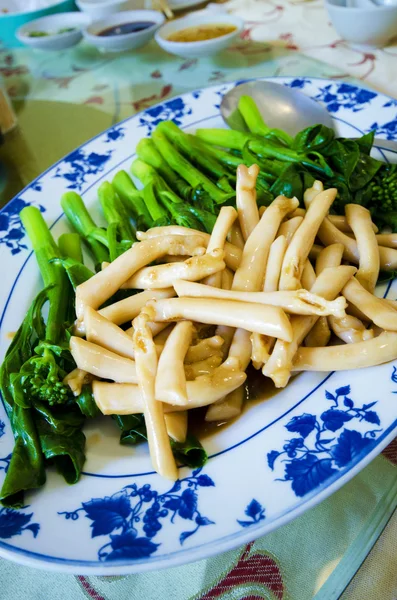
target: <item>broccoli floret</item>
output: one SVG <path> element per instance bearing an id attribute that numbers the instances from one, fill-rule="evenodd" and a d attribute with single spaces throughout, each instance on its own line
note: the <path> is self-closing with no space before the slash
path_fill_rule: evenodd
<path id="1" fill-rule="evenodd" d="M 384 213 L 397 210 L 397 165 L 393 164 L 394 165 L 385 165 L 381 167 L 371 182 L 370 186 L 372 193 L 372 201 L 376 210 L 378 210 Z"/>
<path id="2" fill-rule="evenodd" d="M 385 164 L 380 168 L 375 176 L 369 184 L 365 194 L 366 198 L 359 202 L 366 206 L 371 212 L 374 222 L 380 227 L 385 226 L 390 227 L 394 233 L 397 231 L 397 165 Z"/>
<path id="3" fill-rule="evenodd" d="M 32 400 L 36 399 L 47 403 L 51 405 L 65 404 L 71 397 L 71 391 L 69 387 L 62 382 L 67 373 L 57 363 L 53 353 L 47 347 L 43 352 L 42 356 L 35 356 L 28 360 L 22 367 L 20 375 L 22 388 L 27 397 Z"/>

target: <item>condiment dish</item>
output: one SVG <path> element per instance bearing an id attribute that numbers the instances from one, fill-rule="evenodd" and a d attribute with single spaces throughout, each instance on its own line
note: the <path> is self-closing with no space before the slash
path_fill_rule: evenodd
<path id="1" fill-rule="evenodd" d="M 228 47 L 240 34 L 243 29 L 244 21 L 238 17 L 223 12 L 210 10 L 204 10 L 167 23 L 157 31 L 155 38 L 160 47 L 169 53 L 188 58 L 193 58 L 212 55 Z M 224 26 L 231 26 L 236 29 L 225 35 L 202 41 L 174 41 L 169 39 L 174 33 L 190 28 L 196 28 L 203 25 Z"/>
<path id="2" fill-rule="evenodd" d="M 80 10 L 89 14 L 92 20 L 104 18 L 118 12 L 127 10 L 132 7 L 132 2 L 129 0 L 76 0 L 76 5 Z"/>
<path id="3" fill-rule="evenodd" d="M 86 27 L 84 31 L 85 40 L 102 51 L 113 52 L 120 52 L 141 47 L 150 41 L 156 31 L 164 22 L 165 18 L 161 12 L 152 10 L 137 10 L 117 13 L 101 20 L 95 21 Z M 145 27 L 140 30 L 129 33 L 121 33 L 124 27 L 133 23 L 145 24 Z M 121 32 L 113 35 L 109 35 L 111 29 L 118 30 Z"/>
<path id="4" fill-rule="evenodd" d="M 325 3 L 332 22 L 336 30 L 342 38 L 352 43 L 366 47 L 383 47 L 390 43 L 394 37 L 397 37 L 397 6 L 386 5 L 369 4 L 357 6 L 346 6 L 345 0 L 326 0 Z"/>
<path id="5" fill-rule="evenodd" d="M 41 50 L 54 51 L 70 48 L 80 42 L 83 36 L 82 30 L 90 21 L 88 16 L 78 12 L 69 12 L 67 13 L 61 13 L 43 17 L 32 21 L 19 28 L 16 33 L 18 40 L 22 43 Z"/>
<path id="6" fill-rule="evenodd" d="M 75 10 L 75 5 L 74 0 L 55 0 L 48 6 L 44 6 L 41 8 L 33 9 L 26 7 L 25 12 L 14 12 L 0 13 L 0 37 L 3 47 L 10 48 L 20 46 L 24 44 L 17 38 L 16 33 L 19 28 L 33 20 L 50 15 L 67 12 Z"/>

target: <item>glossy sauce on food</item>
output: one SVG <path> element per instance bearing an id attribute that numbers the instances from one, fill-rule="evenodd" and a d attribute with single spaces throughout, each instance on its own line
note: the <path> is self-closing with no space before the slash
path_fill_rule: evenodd
<path id="1" fill-rule="evenodd" d="M 169 35 L 167 39 L 174 42 L 193 42 L 206 41 L 227 35 L 236 30 L 236 26 L 225 24 L 202 24 L 204 25 L 195 26 L 176 31 Z"/>
<path id="2" fill-rule="evenodd" d="M 245 399 L 243 407 L 243 413 L 250 410 L 254 406 L 269 399 L 282 390 L 276 388 L 270 378 L 264 378 L 261 371 L 255 370 L 251 365 L 247 370 L 247 380 L 245 384 Z M 208 406 L 188 411 L 188 430 L 202 442 L 206 438 L 222 430 L 222 431 L 232 425 L 236 426 L 236 424 L 241 415 L 228 421 L 209 422 L 205 421 L 205 416 Z"/>
<path id="3" fill-rule="evenodd" d="M 138 21 L 134 22 L 129 22 L 116 25 L 106 28 L 96 34 L 101 37 L 109 37 L 113 36 L 124 35 L 137 32 L 142 31 L 154 25 L 154 22 L 144 21 Z"/>

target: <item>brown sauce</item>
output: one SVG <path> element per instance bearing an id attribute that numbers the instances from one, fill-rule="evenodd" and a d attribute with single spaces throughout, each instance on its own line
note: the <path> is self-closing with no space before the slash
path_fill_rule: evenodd
<path id="1" fill-rule="evenodd" d="M 174 32 L 168 36 L 167 40 L 174 42 L 193 42 L 206 41 L 227 35 L 236 30 L 236 26 L 224 24 L 204 24 L 202 25 L 190 27 Z"/>
<path id="2" fill-rule="evenodd" d="M 263 377 L 262 373 L 251 366 L 247 370 L 247 381 L 245 385 L 245 401 L 243 407 L 243 413 L 248 411 L 254 406 L 269 399 L 277 394 L 280 390 L 275 387 L 271 379 Z M 208 407 L 203 407 L 188 411 L 188 430 L 192 433 L 202 442 L 207 438 L 228 427 L 236 424 L 241 415 L 231 420 L 227 421 L 209 422 L 205 421 L 205 415 Z"/>

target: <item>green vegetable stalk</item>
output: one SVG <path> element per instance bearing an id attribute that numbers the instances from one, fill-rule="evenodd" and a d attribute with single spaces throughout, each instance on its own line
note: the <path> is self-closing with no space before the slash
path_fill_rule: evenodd
<path id="1" fill-rule="evenodd" d="M 81 263 L 83 262 L 83 258 L 80 235 L 77 233 L 63 233 L 58 239 L 58 246 L 61 256 L 70 258 Z"/>
<path id="2" fill-rule="evenodd" d="M 152 133 L 152 138 L 157 148 L 172 169 L 177 172 L 194 188 L 201 186 L 211 197 L 217 204 L 222 204 L 233 198 L 234 194 L 229 194 L 224 192 L 205 175 L 191 164 L 187 159 L 180 154 L 161 131 L 157 129 Z"/>
<path id="3" fill-rule="evenodd" d="M 109 252 L 111 261 L 115 260 L 117 257 L 131 247 L 132 243 L 136 241 L 135 232 L 132 228 L 127 210 L 110 183 L 106 181 L 101 184 L 98 190 L 98 195 L 103 211 L 105 218 L 108 223 L 107 236 Z"/>
<path id="4" fill-rule="evenodd" d="M 56 259 L 61 258 L 61 255 L 45 222 L 40 211 L 35 207 L 30 206 L 23 209 L 20 214 L 21 221 L 30 239 L 43 280 L 44 285 L 48 290 L 49 310 L 45 334 L 46 339 L 53 344 L 57 344 L 61 340 L 62 334 L 63 318 L 66 312 L 68 291 L 68 281 L 63 268 Z"/>
<path id="5" fill-rule="evenodd" d="M 292 146 L 294 140 L 287 133 L 279 129 L 272 129 L 268 127 L 264 121 L 260 112 L 253 98 L 249 96 L 241 96 L 238 104 L 238 108 L 250 132 L 256 135 L 264 137 L 272 137 L 278 139 L 286 146 Z"/>
<path id="6" fill-rule="evenodd" d="M 124 206 L 113 187 L 109 182 L 105 181 L 101 185 L 98 190 L 98 195 L 106 221 L 110 224 L 116 224 L 120 238 L 127 241 L 134 242 L 136 241 L 135 233 L 130 223 L 128 214 Z"/>
<path id="7" fill-rule="evenodd" d="M 154 222 L 167 218 L 167 212 L 159 203 L 156 197 L 154 186 L 160 179 L 160 177 L 152 166 L 137 158 L 132 164 L 131 169 L 132 174 L 140 180 L 144 186 L 143 191 L 143 197 L 146 208 L 148 211 L 152 220 L 152 227 Z"/>
<path id="8" fill-rule="evenodd" d="M 97 268 L 100 268 L 101 263 L 109 260 L 108 241 L 106 231 L 96 225 L 89 213 L 81 197 L 76 192 L 65 192 L 61 199 L 61 205 L 68 219 L 71 224 L 87 245 L 94 258 Z"/>
<path id="9" fill-rule="evenodd" d="M 208 152 L 203 151 L 203 147 L 198 143 L 194 137 L 185 133 L 176 125 L 171 121 L 164 121 L 157 126 L 157 130 L 165 135 L 178 149 L 186 157 L 195 162 L 212 178 L 218 179 L 222 177 L 230 177 L 229 171 L 215 156 Z"/>
<path id="10" fill-rule="evenodd" d="M 141 180 L 144 185 L 144 198 L 147 206 L 154 220 L 165 219 L 170 223 L 174 222 L 176 224 L 190 228 L 211 231 L 216 219 L 215 215 L 196 205 L 185 202 L 173 191 L 156 171 L 148 164 L 140 160 L 135 160 L 131 167 L 133 174 Z"/>
<path id="11" fill-rule="evenodd" d="M 142 196 L 142 192 L 137 190 L 135 185 L 127 173 L 123 169 L 115 175 L 112 181 L 112 185 L 127 210 L 136 222 L 137 226 L 145 230 L 151 226 L 152 220 L 144 202 Z"/>
<path id="12" fill-rule="evenodd" d="M 192 187 L 174 171 L 164 159 L 156 147 L 153 141 L 149 138 L 143 138 L 138 144 L 136 150 L 139 159 L 148 164 L 159 174 L 170 187 L 174 191 L 185 200 L 190 200 L 193 192 Z"/>

